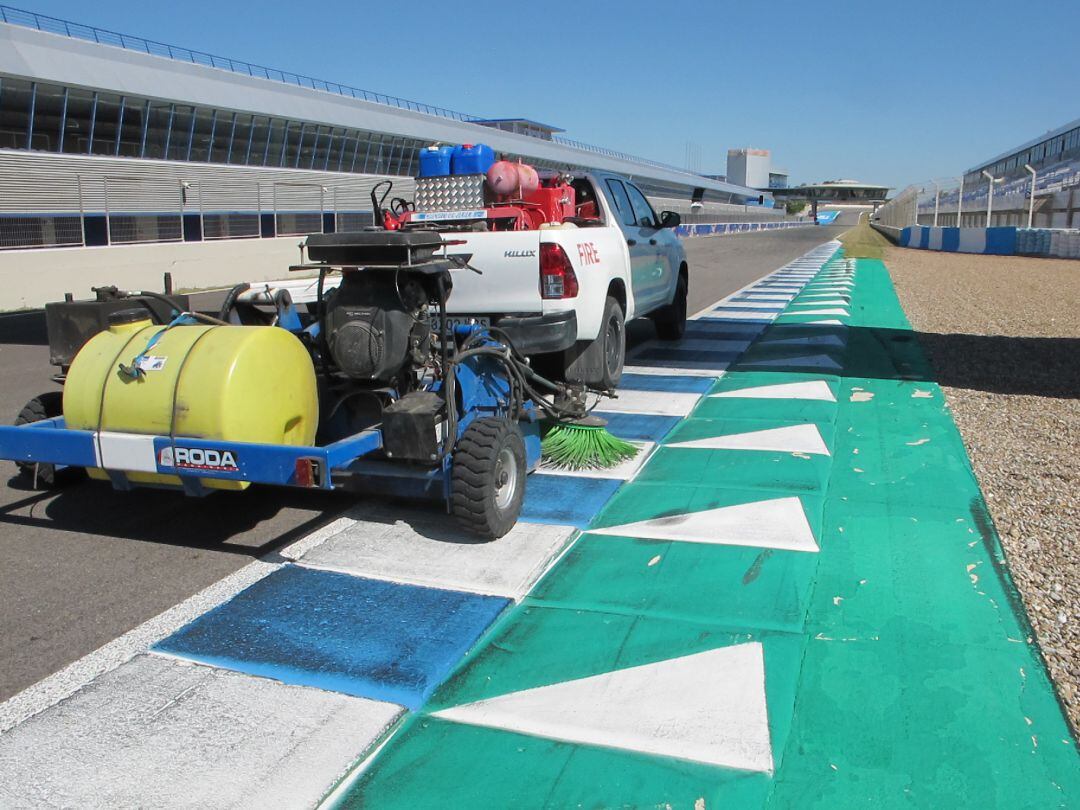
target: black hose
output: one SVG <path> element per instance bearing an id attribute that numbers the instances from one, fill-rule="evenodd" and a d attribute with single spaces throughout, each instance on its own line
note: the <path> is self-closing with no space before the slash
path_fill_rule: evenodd
<path id="1" fill-rule="evenodd" d="M 174 318 L 182 313 L 175 303 L 165 295 L 152 291 L 139 291 L 136 295 L 143 297 L 148 297 L 165 303 L 170 309 L 172 318 Z M 155 314 L 151 309 L 151 315 Z"/>
<path id="2" fill-rule="evenodd" d="M 235 306 L 240 295 L 250 289 L 250 283 L 240 283 L 231 288 L 226 297 L 219 311 L 219 319 L 223 321 L 228 321 L 229 316 Z"/>

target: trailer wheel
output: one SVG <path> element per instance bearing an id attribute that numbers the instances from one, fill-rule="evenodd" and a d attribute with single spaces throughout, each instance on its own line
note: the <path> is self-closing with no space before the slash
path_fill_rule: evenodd
<path id="1" fill-rule="evenodd" d="M 456 445 L 452 464 L 451 483 L 451 502 L 453 514 L 464 528 L 488 540 L 494 540 L 506 534 L 518 521 L 524 496 L 526 472 L 525 445 L 517 426 L 506 418 L 479 418 L 470 424 Z"/>
<path id="2" fill-rule="evenodd" d="M 52 463 L 37 463 L 15 462 L 22 475 L 36 485 L 37 489 L 55 489 L 71 481 L 77 474 L 75 468 L 66 468 L 58 472 Z M 32 423 L 57 417 L 62 415 L 62 392 L 50 391 L 32 399 L 22 408 L 15 421 L 16 426 Z"/>
<path id="3" fill-rule="evenodd" d="M 685 332 L 687 320 L 688 302 L 688 286 L 686 274 L 680 273 L 672 303 L 664 308 L 653 317 L 658 337 L 662 340 L 673 341 L 681 339 Z"/>

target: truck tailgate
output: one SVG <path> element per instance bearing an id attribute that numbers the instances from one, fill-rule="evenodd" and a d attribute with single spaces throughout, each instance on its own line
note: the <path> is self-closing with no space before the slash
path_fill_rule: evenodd
<path id="1" fill-rule="evenodd" d="M 470 266 L 482 272 L 478 274 L 469 269 L 452 270 L 453 286 L 447 308 L 449 314 L 518 313 L 539 313 L 542 309 L 539 282 L 539 255 L 540 231 L 519 231 L 502 233 L 454 233 L 445 235 L 447 241 L 465 241 L 447 249 L 448 254 L 467 256 Z"/>

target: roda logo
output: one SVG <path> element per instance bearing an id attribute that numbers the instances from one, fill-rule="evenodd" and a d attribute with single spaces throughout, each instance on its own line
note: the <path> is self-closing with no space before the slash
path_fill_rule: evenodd
<path id="1" fill-rule="evenodd" d="M 160 452 L 159 465 L 178 468 L 199 469 L 233 472 L 238 471 L 237 455 L 231 451 L 221 451 L 209 448 L 200 448 L 166 447 Z"/>

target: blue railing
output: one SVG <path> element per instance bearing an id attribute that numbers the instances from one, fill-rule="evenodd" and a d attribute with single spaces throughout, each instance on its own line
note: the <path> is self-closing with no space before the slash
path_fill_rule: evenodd
<path id="1" fill-rule="evenodd" d="M 70 21 L 0 4 L 0 22 L 147 54 L 228 71 L 239 74 L 264 79 L 467 123 L 483 118 L 428 104 L 259 65 Z M 674 166 L 556 136 L 554 142 L 591 153 L 682 173 L 694 175 L 684 169 Z"/>

